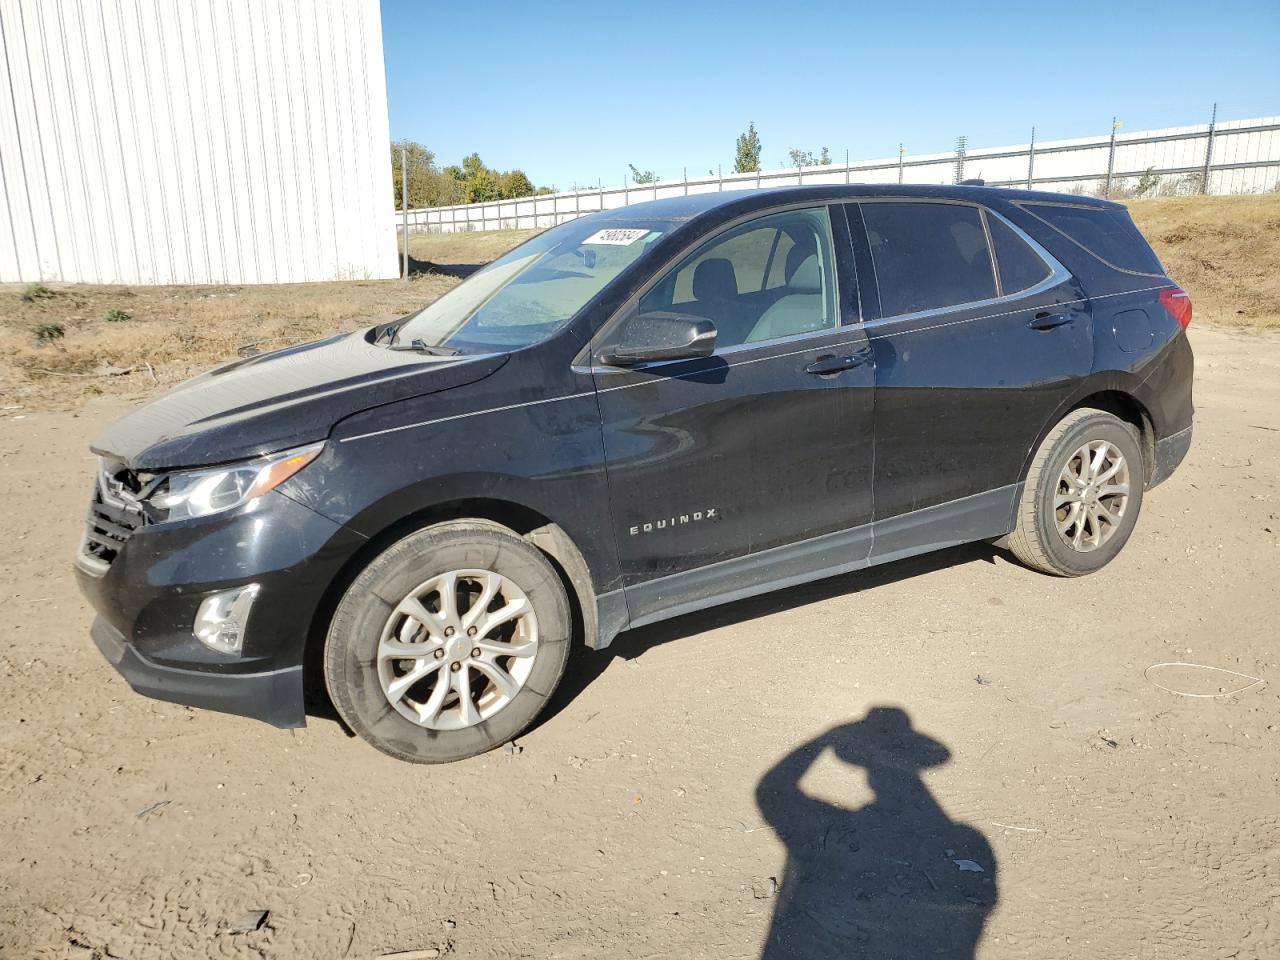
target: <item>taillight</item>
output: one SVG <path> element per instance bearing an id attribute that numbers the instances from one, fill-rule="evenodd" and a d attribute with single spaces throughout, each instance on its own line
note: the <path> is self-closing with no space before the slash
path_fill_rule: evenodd
<path id="1" fill-rule="evenodd" d="M 1160 302 L 1169 313 L 1185 330 L 1191 322 L 1193 309 L 1191 300 L 1188 294 L 1179 287 L 1160 289 L 1158 296 Z"/>

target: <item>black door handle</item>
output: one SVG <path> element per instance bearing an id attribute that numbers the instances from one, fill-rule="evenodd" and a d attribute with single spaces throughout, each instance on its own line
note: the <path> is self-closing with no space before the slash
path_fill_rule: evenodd
<path id="1" fill-rule="evenodd" d="M 860 366 L 870 358 L 870 351 L 865 351 L 852 355 L 828 355 L 820 357 L 805 367 L 805 372 L 817 375 L 831 375 Z"/>
<path id="2" fill-rule="evenodd" d="M 1073 322 L 1074 314 L 1051 314 L 1047 312 L 1036 313 L 1034 318 L 1027 324 L 1030 328 L 1038 330 L 1049 330 Z"/>

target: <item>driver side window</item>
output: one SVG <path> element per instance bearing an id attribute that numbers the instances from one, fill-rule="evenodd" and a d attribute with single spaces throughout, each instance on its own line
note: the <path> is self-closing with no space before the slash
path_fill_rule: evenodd
<path id="1" fill-rule="evenodd" d="M 826 206 L 778 213 L 754 220 L 714 237 L 683 260 L 646 293 L 639 303 L 639 313 L 675 312 L 711 320 L 717 329 L 716 349 L 799 335 L 836 326 L 835 266 L 828 213 Z"/>

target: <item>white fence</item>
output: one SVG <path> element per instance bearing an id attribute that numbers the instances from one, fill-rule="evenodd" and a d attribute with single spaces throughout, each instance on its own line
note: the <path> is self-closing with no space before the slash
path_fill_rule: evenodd
<path id="1" fill-rule="evenodd" d="M 606 186 L 536 197 L 406 211 L 410 232 L 451 232 L 548 227 L 588 213 L 666 197 L 718 191 L 852 182 L 926 184 L 952 183 L 967 178 L 982 178 L 988 185 L 1130 197 L 1141 183 L 1145 195 L 1261 193 L 1280 187 L 1280 116 L 1093 137 L 873 160 L 664 181 L 655 184 Z"/>
<path id="2" fill-rule="evenodd" d="M 0 0 L 0 282 L 52 280 L 111 283 L 251 283 L 397 276 L 393 195 L 387 157 L 389 137 L 380 12 L 377 0 L 239 0 L 143 0 L 121 3 L 104 0 Z"/>

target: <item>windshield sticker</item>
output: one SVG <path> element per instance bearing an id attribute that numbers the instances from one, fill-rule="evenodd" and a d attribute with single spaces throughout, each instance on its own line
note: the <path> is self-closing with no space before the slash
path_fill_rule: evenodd
<path id="1" fill-rule="evenodd" d="M 583 245 L 595 244 L 606 245 L 629 245 L 646 236 L 650 231 L 646 228 L 641 229 L 631 228 L 610 228 L 598 231 L 583 241 Z"/>

